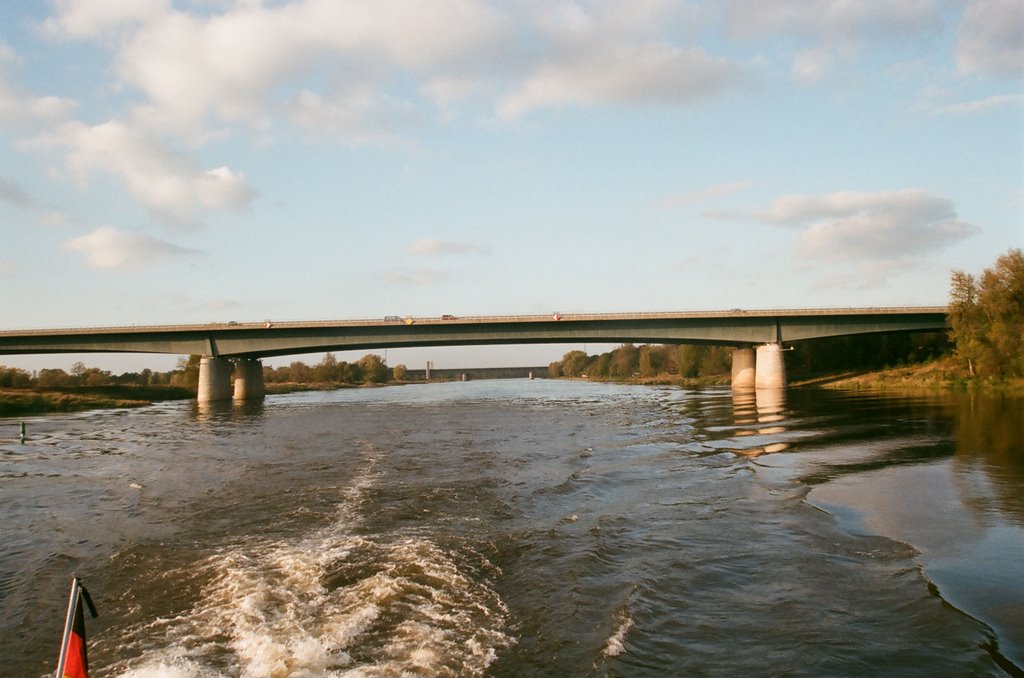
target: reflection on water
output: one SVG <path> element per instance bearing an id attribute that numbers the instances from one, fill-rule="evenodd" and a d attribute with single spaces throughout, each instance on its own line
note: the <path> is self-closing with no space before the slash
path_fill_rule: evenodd
<path id="1" fill-rule="evenodd" d="M 962 398 L 948 399 L 946 407 L 952 418 L 956 450 L 955 467 L 965 503 L 975 509 L 981 520 L 990 515 L 998 515 L 1005 519 L 1011 519 L 1017 526 L 1024 525 L 1024 470 L 1024 398 L 985 397 L 972 394 Z"/>
<path id="2" fill-rule="evenodd" d="M 734 434 L 738 436 L 775 436 L 786 433 L 786 389 L 782 388 L 776 389 L 762 388 L 760 389 L 731 389 L 734 421 L 739 430 Z M 789 442 L 778 441 L 737 449 L 736 452 L 749 456 L 758 456 L 762 454 L 780 452 L 789 448 Z"/>
<path id="3" fill-rule="evenodd" d="M 202 422 L 236 420 L 263 415 L 265 405 L 263 400 L 221 400 L 223 401 L 202 402 L 194 401 L 190 402 L 190 413 L 195 421 Z"/>
<path id="4" fill-rule="evenodd" d="M 992 641 L 993 653 L 1009 672 L 1017 674 L 1024 663 L 1024 598 L 1021 594 L 1020 575 L 1024 552 L 1024 399 L 966 394 L 962 396 L 939 396 L 910 406 L 920 430 L 917 436 L 886 450 L 887 461 L 860 463 L 857 474 L 844 473 L 815 488 L 809 497 L 811 502 L 838 515 L 853 533 L 883 535 L 911 544 L 918 550 L 925 573 L 946 601 L 992 626 L 1000 641 Z M 946 421 L 952 438 L 948 454 L 934 454 L 945 449 Z"/>

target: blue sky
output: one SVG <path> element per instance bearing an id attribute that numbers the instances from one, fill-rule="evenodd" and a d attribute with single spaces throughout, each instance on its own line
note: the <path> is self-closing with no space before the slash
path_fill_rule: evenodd
<path id="1" fill-rule="evenodd" d="M 13 0 L 0 10 L 0 329 L 455 314 L 460 315 L 944 304 L 951 269 L 979 272 L 1012 247 L 1024 247 L 1024 5 L 1018 0 L 774 0 L 668 1 L 302 0 L 283 2 L 196 0 Z M 566 346 L 393 352 L 388 362 L 445 366 L 545 363 L 559 357 Z M 106 369 L 170 368 L 175 358 L 90 356 L 83 360 Z M 4 365 L 62 366 L 81 357 L 0 357 Z"/>

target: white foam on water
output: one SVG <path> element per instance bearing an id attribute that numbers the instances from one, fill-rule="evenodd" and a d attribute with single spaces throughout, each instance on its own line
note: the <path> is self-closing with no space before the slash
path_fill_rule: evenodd
<path id="1" fill-rule="evenodd" d="M 121 674 L 121 678 L 218 678 L 219 674 L 208 669 L 194 661 L 178 657 L 180 658 L 152 659 L 140 666 L 129 670 Z"/>
<path id="2" fill-rule="evenodd" d="M 450 676 L 481 675 L 496 658 L 499 651 L 515 642 L 505 631 L 510 612 L 488 582 L 487 571 L 494 568 L 478 553 L 448 553 L 427 537 L 418 535 L 360 536 L 353 533 L 358 521 L 358 505 L 376 479 L 372 463 L 344 492 L 335 523 L 295 540 L 251 543 L 226 549 L 198 566 L 207 570 L 210 580 L 190 614 L 165 623 L 169 646 L 142 657 L 143 663 L 121 674 L 122 678 L 203 678 L 228 674 L 251 678 L 419 675 Z M 177 650 L 189 657 L 170 661 L 166 654 Z"/>
<path id="3" fill-rule="evenodd" d="M 634 624 L 633 620 L 629 615 L 628 610 L 622 608 L 617 616 L 618 616 L 619 625 L 610 637 L 606 641 L 602 654 L 607 657 L 612 657 L 617 656 L 625 652 L 624 640 L 627 634 Z"/>

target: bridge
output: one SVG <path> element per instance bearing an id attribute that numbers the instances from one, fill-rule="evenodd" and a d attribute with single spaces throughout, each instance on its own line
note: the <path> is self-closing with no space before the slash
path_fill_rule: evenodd
<path id="1" fill-rule="evenodd" d="M 96 352 L 190 354 L 201 356 L 198 397 L 200 401 L 259 398 L 264 394 L 261 358 L 317 352 L 435 346 L 508 345 L 555 343 L 628 343 L 701 344 L 733 346 L 733 387 L 777 388 L 786 386 L 782 343 L 869 333 L 942 331 L 949 327 L 945 307 L 871 308 L 743 310 L 663 313 L 573 314 L 451 317 L 386 317 L 380 320 L 226 322 L 203 325 L 138 326 L 0 331 L 0 354 L 92 353 Z"/>

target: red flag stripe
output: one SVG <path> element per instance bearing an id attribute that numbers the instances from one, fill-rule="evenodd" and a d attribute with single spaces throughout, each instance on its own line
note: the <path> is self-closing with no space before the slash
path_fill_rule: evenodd
<path id="1" fill-rule="evenodd" d="M 72 627 L 64 659 L 64 665 L 62 678 L 88 678 L 88 665 L 84 619 L 81 591 L 80 591 L 75 602 Z"/>

